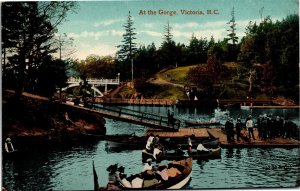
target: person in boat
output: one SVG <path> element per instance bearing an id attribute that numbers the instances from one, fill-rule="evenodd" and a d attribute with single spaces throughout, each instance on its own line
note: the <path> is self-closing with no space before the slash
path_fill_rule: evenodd
<path id="1" fill-rule="evenodd" d="M 236 124 L 236 137 L 237 141 L 240 141 L 241 131 L 243 125 L 240 118 L 238 116 Z"/>
<path id="2" fill-rule="evenodd" d="M 8 153 L 14 152 L 15 150 L 12 143 L 10 138 L 7 138 L 5 142 L 5 151 Z"/>
<path id="3" fill-rule="evenodd" d="M 205 153 L 209 153 L 210 151 L 210 150 L 206 148 L 200 143 L 199 145 L 198 143 L 197 149 L 197 153 L 201 154 Z"/>
<path id="4" fill-rule="evenodd" d="M 149 136 L 149 137 L 146 144 L 146 150 L 151 151 L 153 150 L 153 142 L 154 136 L 152 132 Z"/>
<path id="5" fill-rule="evenodd" d="M 185 154 L 183 150 L 182 149 L 180 144 L 179 143 L 175 151 L 175 152 L 177 156 L 183 156 Z"/>
<path id="6" fill-rule="evenodd" d="M 118 168 L 118 165 L 116 164 L 113 165 L 111 165 L 106 169 L 109 173 L 108 176 L 108 180 L 107 189 L 110 190 L 120 190 L 119 186 L 121 185 L 121 179 L 119 175 L 121 173 L 117 172 Z"/>
<path id="7" fill-rule="evenodd" d="M 249 117 L 247 119 L 246 123 L 246 127 L 248 131 L 249 140 L 251 139 L 251 135 L 254 141 L 255 139 L 253 131 L 253 122 L 252 117 L 250 114 Z"/>
<path id="8" fill-rule="evenodd" d="M 167 169 L 168 166 L 164 164 L 160 164 L 157 169 L 156 174 L 158 174 L 158 180 L 165 181 L 167 181 L 169 177 L 168 178 Z"/>
<path id="9" fill-rule="evenodd" d="M 190 137 L 188 137 L 188 154 L 192 153 L 192 142 Z"/>
<path id="10" fill-rule="evenodd" d="M 214 117 L 212 118 L 211 118 L 209 122 L 212 123 L 216 123 L 217 122 L 215 117 Z"/>
<path id="11" fill-rule="evenodd" d="M 146 163 L 143 168 L 143 172 L 150 170 L 154 169 L 153 168 L 152 163 L 152 159 L 148 158 L 150 159 L 147 159 Z"/>

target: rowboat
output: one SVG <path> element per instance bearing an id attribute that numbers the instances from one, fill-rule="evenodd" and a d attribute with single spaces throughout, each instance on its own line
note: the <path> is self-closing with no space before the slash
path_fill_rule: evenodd
<path id="1" fill-rule="evenodd" d="M 169 138 L 171 139 L 164 139 L 160 140 L 160 142 L 165 148 L 170 149 L 175 149 L 178 147 L 179 143 L 183 149 L 187 149 L 189 147 L 188 142 L 186 138 L 177 139 L 173 138 Z M 212 138 L 206 139 L 194 137 L 195 138 L 191 138 L 192 142 L 192 148 L 196 148 L 199 143 L 200 145 L 200 143 L 204 146 L 208 148 L 215 148 L 219 146 L 219 139 L 217 138 Z"/>
<path id="2" fill-rule="evenodd" d="M 143 149 L 145 146 L 147 141 L 147 137 L 143 136 L 141 137 L 133 135 L 134 136 L 129 136 L 111 137 L 106 139 L 107 141 L 107 148 L 114 150 L 115 149 L 136 150 Z M 178 144 L 180 144 L 181 145 L 183 149 L 187 149 L 188 145 L 187 138 L 177 137 L 172 137 L 168 138 L 160 138 L 159 142 L 167 149 L 172 149 L 177 148 Z M 219 144 L 219 140 L 218 138 L 208 139 L 204 139 L 201 137 L 193 137 L 191 138 L 192 142 L 194 148 L 195 147 L 200 143 L 209 148 L 216 148 Z"/>
<path id="3" fill-rule="evenodd" d="M 169 163 L 166 167 L 167 174 L 169 175 L 168 180 L 163 181 L 159 181 L 153 176 L 155 172 L 151 171 L 147 171 L 133 175 L 123 179 L 122 180 L 121 184 L 112 189 L 116 190 L 116 188 L 124 190 L 153 190 L 176 189 L 180 189 L 184 187 L 188 183 L 191 178 L 192 168 L 192 157 L 187 157 L 183 159 L 178 161 L 173 161 Z M 111 190 L 109 186 L 99 187 L 98 181 L 98 177 L 93 162 L 94 190 Z M 137 178 L 143 182 L 138 186 L 132 186 L 132 182 Z M 132 177 L 136 177 L 133 180 Z M 127 184 L 123 184 L 124 181 Z"/>
<path id="4" fill-rule="evenodd" d="M 193 158 L 194 159 L 213 159 L 220 158 L 221 156 L 221 147 L 218 147 L 214 149 L 209 149 L 209 151 L 205 152 L 200 152 L 196 150 L 194 150 L 190 153 L 189 154 L 186 152 L 182 151 L 182 153 L 179 153 L 174 150 L 170 151 L 171 150 L 165 150 L 155 156 L 154 155 L 152 152 L 150 152 L 145 149 L 142 152 L 142 161 L 145 162 L 146 162 L 146 160 L 150 158 L 153 161 L 159 162 L 163 160 L 179 160 L 188 156 Z"/>
<path id="5" fill-rule="evenodd" d="M 209 126 L 218 126 L 222 124 L 218 121 L 214 122 L 205 122 L 189 121 L 185 121 L 185 125 L 188 127 L 193 127 L 200 126 L 198 127 L 204 126 L 202 127 Z"/>

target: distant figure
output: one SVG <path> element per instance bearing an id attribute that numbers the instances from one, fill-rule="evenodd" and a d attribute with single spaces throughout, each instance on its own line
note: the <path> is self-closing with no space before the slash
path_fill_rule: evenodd
<path id="1" fill-rule="evenodd" d="M 5 151 L 8 153 L 16 151 L 15 150 L 12 143 L 10 138 L 7 138 L 5 142 Z"/>
<path id="2" fill-rule="evenodd" d="M 148 158 L 150 159 L 147 159 L 147 163 L 145 164 L 143 168 L 143 172 L 148 170 L 152 170 L 152 159 Z"/>
<path id="3" fill-rule="evenodd" d="M 225 129 L 227 137 L 227 142 L 232 142 L 233 140 L 233 130 L 234 128 L 233 119 L 229 117 L 225 124 Z"/>
<path id="4" fill-rule="evenodd" d="M 240 118 L 237 119 L 236 128 L 236 133 L 237 141 L 240 141 L 241 131 L 243 125 Z"/>
<path id="5" fill-rule="evenodd" d="M 170 110 L 168 108 L 167 115 L 167 124 L 169 127 L 170 121 Z"/>
<path id="6" fill-rule="evenodd" d="M 172 111 L 170 115 L 170 123 L 173 128 L 174 128 L 175 123 L 174 112 Z"/>
<path id="7" fill-rule="evenodd" d="M 255 139 L 253 131 L 253 122 L 251 114 L 247 119 L 246 123 L 246 127 L 248 131 L 249 136 L 249 140 L 251 139 L 251 135 L 254 141 Z"/>

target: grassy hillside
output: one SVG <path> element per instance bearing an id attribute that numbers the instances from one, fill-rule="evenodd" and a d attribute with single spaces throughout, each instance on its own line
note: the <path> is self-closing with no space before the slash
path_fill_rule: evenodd
<path id="1" fill-rule="evenodd" d="M 170 82 L 184 85 L 189 83 L 189 82 L 186 77 L 188 72 L 190 68 L 196 67 L 198 65 L 190 65 L 192 66 L 179 67 L 162 72 L 157 74 L 158 77 L 162 79 Z"/>

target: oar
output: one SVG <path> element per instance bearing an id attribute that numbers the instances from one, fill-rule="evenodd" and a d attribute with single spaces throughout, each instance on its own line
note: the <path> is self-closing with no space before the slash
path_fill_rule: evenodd
<path id="1" fill-rule="evenodd" d="M 95 191 L 99 189 L 98 177 L 95 169 L 94 162 L 93 160 L 93 170 L 94 184 L 94 189 Z"/>

